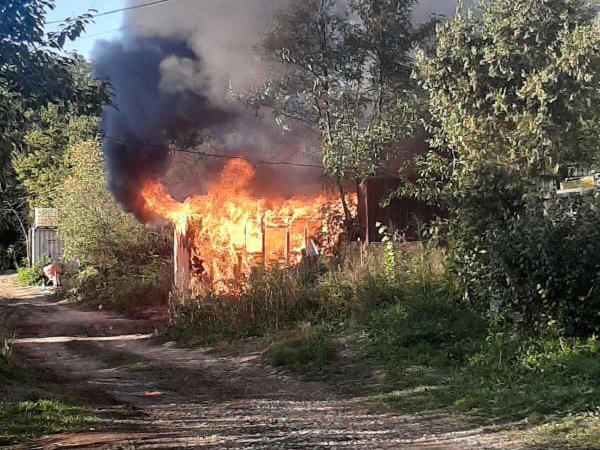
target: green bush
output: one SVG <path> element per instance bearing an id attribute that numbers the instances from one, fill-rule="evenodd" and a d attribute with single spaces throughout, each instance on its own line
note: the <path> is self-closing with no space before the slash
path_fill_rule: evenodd
<path id="1" fill-rule="evenodd" d="M 70 296 L 79 300 L 112 307 L 122 311 L 131 312 L 151 306 L 166 305 L 172 285 L 172 268 L 170 260 L 156 257 L 150 259 L 145 265 L 141 262 L 127 264 L 121 261 L 114 261 L 111 265 L 100 268 L 93 266 L 84 267 L 74 277 L 64 278 L 64 285 Z"/>
<path id="2" fill-rule="evenodd" d="M 39 285 L 43 280 L 42 269 L 40 264 L 37 261 L 33 266 L 29 267 L 21 267 L 17 269 L 17 281 L 19 285 L 24 286 L 32 286 Z"/>
<path id="3" fill-rule="evenodd" d="M 454 257 L 465 292 L 465 297 L 478 311 L 486 311 L 492 301 L 499 307 L 500 311 L 513 322 L 520 324 L 522 329 L 542 331 L 549 326 L 563 328 L 568 335 L 588 335 L 600 331 L 600 243 L 600 209 L 599 198 L 596 194 L 592 196 L 558 198 L 543 202 L 539 201 L 520 214 L 509 217 L 504 222 L 489 227 L 484 234 L 466 236 L 456 240 Z"/>
<path id="4" fill-rule="evenodd" d="M 64 288 L 73 296 L 81 300 L 113 306 L 123 310 L 133 310 L 151 305 L 166 304 L 172 282 L 172 230 L 170 226 L 148 227 L 138 223 L 132 215 L 125 213 L 106 189 L 106 177 L 103 158 L 98 142 L 92 139 L 87 141 L 74 143 L 66 148 L 64 157 L 70 169 L 63 179 L 56 200 L 62 206 L 58 209 L 59 234 L 65 245 L 65 256 L 78 259 L 83 268 L 76 277 L 63 277 Z"/>
<path id="5" fill-rule="evenodd" d="M 363 320 L 360 327 L 363 350 L 393 372 L 407 365 L 420 365 L 444 367 L 460 364 L 481 346 L 486 332 L 486 321 L 457 304 L 453 291 L 446 285 L 416 284 L 412 286 L 396 288 L 396 300 L 372 310 Z"/>

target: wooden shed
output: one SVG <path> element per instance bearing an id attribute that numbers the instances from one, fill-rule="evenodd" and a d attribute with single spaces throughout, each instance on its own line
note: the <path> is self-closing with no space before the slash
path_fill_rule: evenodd
<path id="1" fill-rule="evenodd" d="M 58 217 L 56 208 L 34 208 L 34 221 L 32 226 L 29 231 L 30 256 L 32 265 L 37 262 L 42 263 L 48 259 L 58 259 L 62 258 L 63 252 L 63 244 L 58 237 Z"/>
<path id="2" fill-rule="evenodd" d="M 379 233 L 376 224 L 380 223 L 387 226 L 391 229 L 403 232 L 408 240 L 415 240 L 418 236 L 418 224 L 427 224 L 439 217 L 447 217 L 439 208 L 430 206 L 421 201 L 413 199 L 393 199 L 386 208 L 381 206 L 381 202 L 399 187 L 401 180 L 390 177 L 378 177 L 367 179 L 361 183 L 358 194 L 358 210 L 359 218 L 364 235 L 366 243 L 381 242 L 382 237 Z"/>
<path id="3" fill-rule="evenodd" d="M 394 230 L 399 230 L 405 234 L 407 240 L 415 240 L 418 236 L 418 224 L 427 224 L 439 217 L 447 217 L 446 213 L 436 207 L 430 206 L 423 202 L 413 199 L 393 199 L 386 208 L 381 206 L 382 201 L 390 196 L 401 184 L 400 175 L 410 180 L 414 180 L 417 176 L 414 166 L 410 163 L 415 157 L 426 153 L 429 148 L 424 138 L 417 137 L 399 142 L 391 146 L 379 171 L 377 176 L 364 180 L 360 185 L 358 191 L 358 213 L 363 234 L 367 243 L 380 242 L 382 238 L 375 224 L 380 223 Z"/>

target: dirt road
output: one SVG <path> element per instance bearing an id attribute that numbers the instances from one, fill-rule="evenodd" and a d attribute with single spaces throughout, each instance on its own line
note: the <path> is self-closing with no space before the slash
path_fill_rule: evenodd
<path id="1" fill-rule="evenodd" d="M 46 381 L 59 385 L 73 398 L 94 409 L 102 420 L 98 429 L 87 432 L 47 437 L 17 448 L 58 449 L 167 449 L 191 448 L 212 449 L 369 449 L 470 449 L 519 448 L 506 442 L 504 436 L 461 427 L 452 418 L 412 415 L 372 414 L 356 400 L 335 394 L 335 389 L 325 384 L 302 382 L 279 374 L 262 363 L 258 351 L 229 357 L 210 349 L 181 349 L 169 344 L 162 344 L 152 336 L 153 328 L 148 322 L 125 319 L 115 314 L 101 311 L 81 311 L 63 304 L 48 302 L 36 288 L 15 288 L 12 277 L 0 277 L 0 318 L 8 322 L 16 331 L 15 362 L 38 374 Z"/>

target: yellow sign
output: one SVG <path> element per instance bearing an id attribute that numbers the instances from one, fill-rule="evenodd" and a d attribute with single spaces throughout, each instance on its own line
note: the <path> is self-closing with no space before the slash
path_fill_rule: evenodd
<path id="1" fill-rule="evenodd" d="M 594 188 L 596 184 L 595 176 L 587 176 L 579 178 L 568 180 L 563 181 L 560 185 L 561 190 L 581 189 Z"/>

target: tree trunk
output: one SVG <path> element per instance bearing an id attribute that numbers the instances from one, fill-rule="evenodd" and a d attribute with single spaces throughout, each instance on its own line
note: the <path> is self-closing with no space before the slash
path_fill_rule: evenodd
<path id="1" fill-rule="evenodd" d="M 353 221 L 353 218 L 350 212 L 345 196 L 345 192 L 343 186 L 342 180 L 338 180 L 338 187 L 339 191 L 345 219 L 346 227 L 347 228 L 350 226 Z"/>

